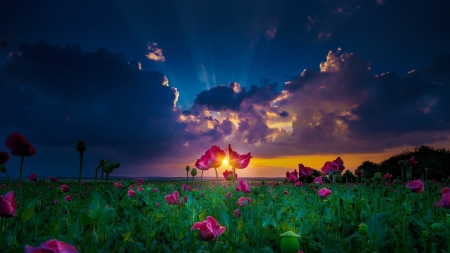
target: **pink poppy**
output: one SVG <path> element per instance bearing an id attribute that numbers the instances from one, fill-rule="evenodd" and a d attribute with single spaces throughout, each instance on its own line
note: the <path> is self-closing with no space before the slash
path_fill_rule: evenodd
<path id="1" fill-rule="evenodd" d="M 231 192 L 228 192 L 225 196 L 226 200 L 229 200 L 231 197 Z"/>
<path id="2" fill-rule="evenodd" d="M 240 179 L 237 186 L 236 187 L 236 191 L 242 191 L 244 193 L 249 193 L 251 192 L 251 188 L 250 187 L 246 181 L 242 179 Z"/>
<path id="3" fill-rule="evenodd" d="M 3 151 L 1 152 L 0 153 L 0 165 L 3 164 L 4 164 L 8 161 L 10 157 L 9 154 Z"/>
<path id="4" fill-rule="evenodd" d="M 138 179 L 137 180 L 140 185 L 142 185 L 144 184 L 144 180 L 140 178 Z"/>
<path id="5" fill-rule="evenodd" d="M 66 195 L 65 198 L 65 200 L 69 202 L 73 200 L 72 199 L 71 195 Z"/>
<path id="6" fill-rule="evenodd" d="M 443 195 L 449 193 L 450 193 L 450 188 L 448 187 L 444 187 L 441 191 L 441 195 Z"/>
<path id="7" fill-rule="evenodd" d="M 286 189 L 284 192 L 285 195 L 288 195 L 289 193 Z"/>
<path id="8" fill-rule="evenodd" d="M 8 149 L 10 149 L 12 154 L 18 156 L 32 156 L 36 153 L 34 148 L 27 140 L 24 136 L 18 133 L 11 133 L 7 138 L 5 143 Z"/>
<path id="9" fill-rule="evenodd" d="M 316 183 L 320 183 L 318 184 L 323 185 L 323 181 L 321 176 L 319 176 L 315 178 L 312 183 L 314 186 Z"/>
<path id="10" fill-rule="evenodd" d="M 327 175 L 331 172 L 335 173 L 339 168 L 339 165 L 337 163 L 333 162 L 326 162 L 322 168 L 321 171 L 326 175 Z"/>
<path id="11" fill-rule="evenodd" d="M 334 163 L 338 164 L 339 167 L 338 168 L 339 171 L 343 171 L 345 169 L 344 162 L 340 157 L 337 157 L 336 160 L 333 160 Z"/>
<path id="12" fill-rule="evenodd" d="M 233 213 L 233 216 L 236 217 L 240 217 L 241 215 L 241 213 L 239 209 L 235 209 Z"/>
<path id="13" fill-rule="evenodd" d="M 183 198 L 183 202 L 186 203 L 187 203 L 187 196 L 184 196 Z"/>
<path id="14" fill-rule="evenodd" d="M 123 188 L 122 183 L 120 182 L 115 182 L 114 184 L 115 188 Z"/>
<path id="15" fill-rule="evenodd" d="M 416 161 L 415 162 L 415 157 L 414 156 L 410 156 L 412 157 L 408 160 L 409 165 L 413 166 L 417 164 L 419 163 Z"/>
<path id="16" fill-rule="evenodd" d="M 165 198 L 166 202 L 170 205 L 174 204 L 178 204 L 179 202 L 179 195 L 178 191 L 175 191 L 171 194 L 169 194 L 165 196 Z"/>
<path id="17" fill-rule="evenodd" d="M 142 186 L 138 186 L 138 192 L 142 192 L 144 189 Z"/>
<path id="18" fill-rule="evenodd" d="M 393 175 L 388 172 L 385 172 L 387 173 L 383 175 L 382 178 L 386 180 L 390 179 L 392 176 Z"/>
<path id="19" fill-rule="evenodd" d="M 438 206 L 445 209 L 449 209 L 450 207 L 450 193 L 445 193 L 447 194 L 443 194 L 438 204 Z"/>
<path id="20" fill-rule="evenodd" d="M 16 203 L 14 191 L 12 191 L 7 193 L 3 196 L 0 196 L 0 217 L 15 217 L 16 215 L 17 207 L 17 203 Z"/>
<path id="21" fill-rule="evenodd" d="M 211 162 L 211 167 L 213 168 L 217 168 L 221 166 L 226 155 L 225 151 L 221 150 L 218 146 L 214 145 L 206 152 L 210 152 Z"/>
<path id="22" fill-rule="evenodd" d="M 299 182 L 296 182 L 295 186 L 298 187 L 302 186 L 302 182 L 301 181 L 297 181 Z"/>
<path id="23" fill-rule="evenodd" d="M 295 172 L 291 172 L 287 171 L 286 174 L 286 178 L 290 183 L 294 183 L 298 181 L 298 177 L 296 176 Z"/>
<path id="24" fill-rule="evenodd" d="M 225 170 L 223 173 L 224 178 L 229 181 L 233 180 L 232 179 L 232 174 L 233 174 L 232 170 Z M 238 176 L 236 172 L 235 175 L 235 180 L 237 180 Z"/>
<path id="25" fill-rule="evenodd" d="M 157 188 L 155 188 L 152 190 L 156 193 L 160 192 L 159 191 Z"/>
<path id="26" fill-rule="evenodd" d="M 28 181 L 33 181 L 33 182 L 38 180 L 38 179 L 35 173 L 31 173 L 33 174 L 30 174 L 28 178 L 30 180 Z"/>
<path id="27" fill-rule="evenodd" d="M 51 182 L 57 182 L 60 181 L 56 178 L 52 176 L 49 177 Z"/>
<path id="28" fill-rule="evenodd" d="M 222 227 L 216 220 L 216 219 L 211 216 L 207 216 L 206 220 L 202 222 L 196 222 L 191 228 L 191 230 L 198 229 L 199 231 L 199 236 L 202 240 L 207 241 L 215 240 L 219 236 L 226 230 L 226 227 Z"/>
<path id="29" fill-rule="evenodd" d="M 188 186 L 184 183 L 183 182 L 182 189 L 184 191 L 188 190 Z"/>
<path id="30" fill-rule="evenodd" d="M 249 153 L 245 155 L 240 155 L 235 151 L 233 151 L 230 144 L 228 149 L 229 153 L 229 164 L 234 168 L 241 169 L 245 169 L 249 164 L 251 157 L 252 159 L 251 153 Z"/>
<path id="31" fill-rule="evenodd" d="M 242 207 L 243 206 L 244 206 L 246 200 L 247 202 L 247 204 L 251 204 L 251 200 L 252 202 L 251 198 L 247 197 L 242 197 L 238 199 L 237 204 L 238 205 Z"/>
<path id="32" fill-rule="evenodd" d="M 361 169 L 356 169 L 355 171 L 355 175 L 359 177 L 362 177 L 363 175 L 363 170 Z"/>
<path id="33" fill-rule="evenodd" d="M 415 180 L 413 181 L 412 181 L 406 184 L 406 187 L 411 189 L 411 191 L 415 193 L 419 193 L 423 191 L 424 187 L 424 185 L 422 181 L 420 180 Z"/>
<path id="34" fill-rule="evenodd" d="M 64 184 L 60 186 L 61 191 L 65 193 L 69 192 L 70 190 L 70 188 L 65 184 Z"/>
<path id="35" fill-rule="evenodd" d="M 58 199 L 54 199 L 54 205 L 57 205 L 59 201 Z"/>
<path id="36" fill-rule="evenodd" d="M 130 197 L 134 197 L 136 193 L 135 192 L 133 189 L 129 189 L 128 192 L 128 196 Z"/>
<path id="37" fill-rule="evenodd" d="M 325 198 L 329 196 L 332 192 L 333 191 L 326 189 L 325 187 L 323 188 L 322 189 L 318 191 L 318 196 L 322 198 Z"/>
<path id="38" fill-rule="evenodd" d="M 156 203 L 155 206 L 156 207 L 160 207 L 160 203 Z"/>
<path id="39" fill-rule="evenodd" d="M 77 249 L 73 246 L 69 244 L 59 241 L 55 239 L 51 239 L 51 240 L 44 242 L 46 243 L 41 243 L 39 247 L 33 247 L 26 245 L 24 249 L 26 253 L 74 253 L 78 253 Z"/>
<path id="40" fill-rule="evenodd" d="M 309 176 L 312 172 L 313 171 L 312 168 L 308 167 L 306 167 L 302 164 L 298 164 L 299 168 L 299 178 L 305 178 Z"/>

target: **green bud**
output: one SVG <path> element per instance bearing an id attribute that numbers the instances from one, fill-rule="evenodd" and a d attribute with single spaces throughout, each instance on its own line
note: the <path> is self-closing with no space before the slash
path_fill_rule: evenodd
<path id="1" fill-rule="evenodd" d="M 6 173 L 7 169 L 5 165 L 4 164 L 0 164 L 0 172 L 4 173 L 5 171 Z"/>
<path id="2" fill-rule="evenodd" d="M 190 170 L 190 166 L 186 166 L 186 168 L 185 168 L 188 173 Z"/>
<path id="3" fill-rule="evenodd" d="M 373 179 L 377 181 L 381 181 L 382 179 L 382 174 L 378 172 L 374 174 L 374 178 Z"/>
<path id="4" fill-rule="evenodd" d="M 108 160 L 102 159 L 99 161 L 99 166 L 103 166 L 107 161 Z"/>
<path id="5" fill-rule="evenodd" d="M 279 236 L 282 237 L 280 248 L 281 249 L 281 253 L 297 253 L 300 249 L 300 245 L 298 239 L 301 236 L 291 231 L 288 231 L 284 233 Z"/>
<path id="6" fill-rule="evenodd" d="M 429 236 L 429 232 L 425 230 L 423 232 L 422 230 L 422 235 L 424 238 L 428 238 Z"/>
<path id="7" fill-rule="evenodd" d="M 342 176 L 340 174 L 336 174 L 335 177 L 335 182 L 340 183 L 342 182 Z"/>
<path id="8" fill-rule="evenodd" d="M 426 166 L 425 171 L 428 171 L 428 168 Z"/>
<path id="9" fill-rule="evenodd" d="M 40 200 L 39 201 L 38 200 L 34 206 L 34 211 L 37 213 L 41 210 L 42 206 L 42 204 Z"/>
<path id="10" fill-rule="evenodd" d="M 279 186 L 279 182 L 277 180 L 276 185 L 277 186 Z"/>
<path id="11" fill-rule="evenodd" d="M 359 225 L 359 230 L 360 234 L 364 236 L 367 235 L 368 231 L 368 226 L 366 224 L 362 223 Z"/>
<path id="12" fill-rule="evenodd" d="M 103 165 L 102 169 L 104 172 L 109 174 L 110 173 L 115 169 L 120 167 L 120 163 L 108 161 Z"/>
<path id="13" fill-rule="evenodd" d="M 265 180 L 262 180 L 261 183 L 261 185 L 265 185 Z"/>
<path id="14" fill-rule="evenodd" d="M 405 211 L 405 214 L 408 216 L 410 216 L 412 212 L 413 211 L 409 208 L 408 207 Z"/>
<path id="15" fill-rule="evenodd" d="M 258 197 L 260 199 L 264 199 L 265 195 L 264 197 L 264 194 L 259 194 Z"/>
<path id="16" fill-rule="evenodd" d="M 77 151 L 79 151 L 81 153 L 85 151 L 86 151 L 86 144 L 83 142 L 85 141 L 79 140 L 76 147 Z"/>
<path id="17" fill-rule="evenodd" d="M 252 186 L 251 188 L 251 192 L 256 195 L 258 195 L 260 192 L 259 187 L 256 187 Z"/>
<path id="18" fill-rule="evenodd" d="M 194 191 L 194 197 L 197 201 L 198 200 L 201 198 L 201 195 L 199 191 Z"/>
<path id="19" fill-rule="evenodd" d="M 296 219 L 295 222 L 295 226 L 298 227 L 301 225 L 302 221 L 300 219 Z"/>
<path id="20" fill-rule="evenodd" d="M 6 240 L 8 247 L 9 248 L 13 248 L 11 247 L 17 246 L 17 244 L 14 236 L 10 235 L 8 235 L 6 239 Z"/>
<path id="21" fill-rule="evenodd" d="M 197 171 L 194 167 L 191 171 L 191 174 L 194 178 L 197 174 Z"/>

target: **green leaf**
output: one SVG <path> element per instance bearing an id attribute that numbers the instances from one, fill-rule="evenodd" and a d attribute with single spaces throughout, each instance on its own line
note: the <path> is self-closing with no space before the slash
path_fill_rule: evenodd
<path id="1" fill-rule="evenodd" d="M 206 210 L 203 210 L 199 215 L 199 219 L 200 221 L 204 221 L 206 218 Z"/>
<path id="2" fill-rule="evenodd" d="M 34 213 L 34 207 L 30 207 L 26 209 L 25 209 L 21 216 L 21 217 L 24 221 L 28 220 L 32 218 Z"/>
<path id="3" fill-rule="evenodd" d="M 129 231 L 123 235 L 123 238 L 124 242 L 130 241 L 130 239 L 131 231 Z"/>

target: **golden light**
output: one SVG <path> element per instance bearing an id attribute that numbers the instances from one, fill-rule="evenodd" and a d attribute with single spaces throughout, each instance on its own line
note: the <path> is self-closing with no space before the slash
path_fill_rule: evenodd
<path id="1" fill-rule="evenodd" d="M 222 163 L 222 165 L 227 165 L 228 164 L 228 160 L 226 159 L 224 159 Z"/>

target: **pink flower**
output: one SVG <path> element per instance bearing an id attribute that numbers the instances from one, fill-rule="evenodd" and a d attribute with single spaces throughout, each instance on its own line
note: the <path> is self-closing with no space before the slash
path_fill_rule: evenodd
<path id="1" fill-rule="evenodd" d="M 419 193 L 423 191 L 424 187 L 424 185 L 422 181 L 420 180 L 415 180 L 413 181 L 412 181 L 406 184 L 406 187 L 411 189 L 411 191 L 415 193 Z"/>
<path id="2" fill-rule="evenodd" d="M 4 164 L 8 161 L 10 157 L 9 154 L 3 151 L 1 152 L 0 153 L 0 165 L 3 164 Z"/>
<path id="3" fill-rule="evenodd" d="M 233 151 L 230 144 L 228 149 L 229 153 L 229 164 L 234 168 L 241 169 L 245 169 L 249 164 L 251 157 L 252 159 L 251 153 L 249 153 L 245 155 L 240 155 L 235 151 Z"/>
<path id="4" fill-rule="evenodd" d="M 70 190 L 70 188 L 65 184 L 64 184 L 60 186 L 61 191 L 65 193 L 69 192 Z"/>
<path id="5" fill-rule="evenodd" d="M 160 192 L 159 191 L 157 188 L 155 188 L 152 190 L 156 193 Z"/>
<path id="6" fill-rule="evenodd" d="M 232 179 L 232 174 L 233 174 L 232 170 L 228 171 L 229 170 L 225 170 L 223 173 L 224 178 L 229 181 L 233 180 Z M 237 180 L 238 176 L 236 172 L 235 175 L 235 180 Z"/>
<path id="7" fill-rule="evenodd" d="M 224 158 L 226 155 L 225 151 L 221 150 L 218 146 L 214 145 L 211 148 L 206 151 L 204 155 L 200 156 L 202 157 L 196 161 L 195 166 L 196 167 L 201 170 L 208 170 L 211 168 L 217 168 L 221 166 Z"/>
<path id="8" fill-rule="evenodd" d="M 156 207 L 160 207 L 160 203 L 156 203 L 155 205 Z"/>
<path id="9" fill-rule="evenodd" d="M 246 181 L 242 179 L 240 179 L 237 186 L 236 187 L 236 191 L 242 191 L 244 193 L 249 193 L 251 192 L 251 188 L 250 187 Z"/>
<path id="10" fill-rule="evenodd" d="M 241 213 L 239 209 L 235 209 L 233 213 L 233 216 L 236 217 L 240 217 L 241 215 Z"/>
<path id="11" fill-rule="evenodd" d="M 389 172 L 385 172 L 387 173 L 383 175 L 382 178 L 386 180 L 390 179 L 392 176 Z"/>
<path id="12" fill-rule="evenodd" d="M 51 240 L 44 242 L 46 243 L 41 243 L 39 247 L 33 247 L 26 245 L 24 249 L 26 253 L 78 253 L 77 249 L 73 246 L 69 244 L 62 242 L 59 241 L 55 239 L 51 239 Z"/>
<path id="13" fill-rule="evenodd" d="M 36 154 L 34 147 L 28 142 L 24 136 L 18 133 L 11 133 L 7 138 L 5 143 L 7 148 L 10 149 L 12 154 L 18 156 L 32 156 Z"/>
<path id="14" fill-rule="evenodd" d="M 333 191 L 326 189 L 325 187 L 323 188 L 322 189 L 318 191 L 318 196 L 322 198 L 325 198 L 329 196 L 332 192 Z"/>
<path id="15" fill-rule="evenodd" d="M 225 197 L 227 201 L 228 200 L 231 198 L 231 192 L 228 192 Z"/>
<path id="16" fill-rule="evenodd" d="M 449 209 L 450 207 L 450 193 L 445 193 L 447 194 L 443 194 L 440 201 L 439 200 L 438 206 L 442 208 Z"/>
<path id="17" fill-rule="evenodd" d="M 184 196 L 183 198 L 183 202 L 186 203 L 187 203 L 187 196 Z"/>
<path id="18" fill-rule="evenodd" d="M 170 205 L 174 204 L 178 204 L 179 202 L 179 195 L 178 191 L 175 191 L 171 194 L 169 194 L 165 196 L 165 198 L 166 202 Z"/>
<path id="19" fill-rule="evenodd" d="M 52 176 L 49 177 L 51 182 L 57 182 L 60 181 L 56 178 Z"/>
<path id="20" fill-rule="evenodd" d="M 337 163 L 333 162 L 326 162 L 322 168 L 321 171 L 326 175 L 327 175 L 331 172 L 335 173 L 339 168 L 339 165 Z"/>
<path id="21" fill-rule="evenodd" d="M 182 189 L 184 191 L 188 190 L 188 186 L 184 183 L 183 182 Z"/>
<path id="22" fill-rule="evenodd" d="M 31 173 L 33 174 L 30 174 L 28 178 L 30 180 L 28 181 L 33 181 L 33 182 L 38 180 L 38 179 L 35 173 Z"/>
<path id="23" fill-rule="evenodd" d="M 138 186 L 138 192 L 142 192 L 144 189 L 142 186 Z"/>
<path id="24" fill-rule="evenodd" d="M 133 189 L 129 189 L 128 192 L 128 196 L 130 197 L 134 197 L 135 195 L 135 191 Z"/>
<path id="25" fill-rule="evenodd" d="M 295 172 L 291 172 L 291 174 L 288 170 L 286 173 L 286 179 L 291 183 L 295 183 L 298 179 L 298 177 L 297 177 Z"/>
<path id="26" fill-rule="evenodd" d="M 66 195 L 65 198 L 65 200 L 69 202 L 73 200 L 72 199 L 71 195 Z"/>
<path id="27" fill-rule="evenodd" d="M 323 185 L 322 177 L 320 176 L 319 176 L 315 178 L 312 183 L 314 186 L 316 183 L 320 183 L 318 184 Z"/>
<path id="28" fill-rule="evenodd" d="M 410 156 L 412 157 L 408 160 L 409 165 L 413 166 L 417 164 L 419 162 L 415 161 L 415 157 L 414 156 Z"/>
<path id="29" fill-rule="evenodd" d="M 138 179 L 137 180 L 140 185 L 142 185 L 144 184 L 144 180 L 142 178 L 140 178 Z"/>
<path id="30" fill-rule="evenodd" d="M 216 220 L 216 219 L 211 216 L 207 216 L 206 220 L 202 222 L 196 222 L 191 228 L 191 230 L 196 229 L 200 230 L 199 231 L 199 236 L 202 240 L 207 241 L 215 240 L 219 236 L 226 230 L 226 227 L 222 227 Z"/>
<path id="31" fill-rule="evenodd" d="M 115 188 L 123 188 L 122 183 L 120 182 L 115 182 L 114 184 Z"/>
<path id="32" fill-rule="evenodd" d="M 238 205 L 242 207 L 243 206 L 244 206 L 246 199 L 247 201 L 248 202 L 246 203 L 251 204 L 251 200 L 252 202 L 251 198 L 247 197 L 242 197 L 238 199 L 237 204 Z"/>
<path id="33" fill-rule="evenodd" d="M 450 188 L 448 187 L 444 187 L 441 191 L 441 195 L 443 195 L 449 193 L 450 193 Z"/>
<path id="34" fill-rule="evenodd" d="M 355 171 L 355 175 L 359 177 L 362 177 L 363 175 L 363 170 L 361 169 L 356 169 Z"/>
<path id="35" fill-rule="evenodd" d="M 345 169 L 344 162 L 340 157 L 337 157 L 336 160 L 333 160 L 334 163 L 338 164 L 339 167 L 338 168 L 339 171 L 343 171 Z"/>
<path id="36" fill-rule="evenodd" d="M 289 193 L 286 189 L 284 192 L 285 195 L 288 195 Z"/>
<path id="37" fill-rule="evenodd" d="M 299 182 L 296 182 L 295 186 L 298 187 L 302 186 L 302 182 L 301 181 L 297 181 Z"/>
<path id="38" fill-rule="evenodd" d="M 16 216 L 17 206 L 16 202 L 15 197 L 14 191 L 13 191 L 6 193 L 4 196 L 0 196 L 0 217 L 14 217 Z"/>
<path id="39" fill-rule="evenodd" d="M 312 168 L 308 167 L 306 167 L 302 164 L 298 164 L 299 168 L 299 178 L 305 178 L 309 176 L 312 172 L 313 171 Z"/>

